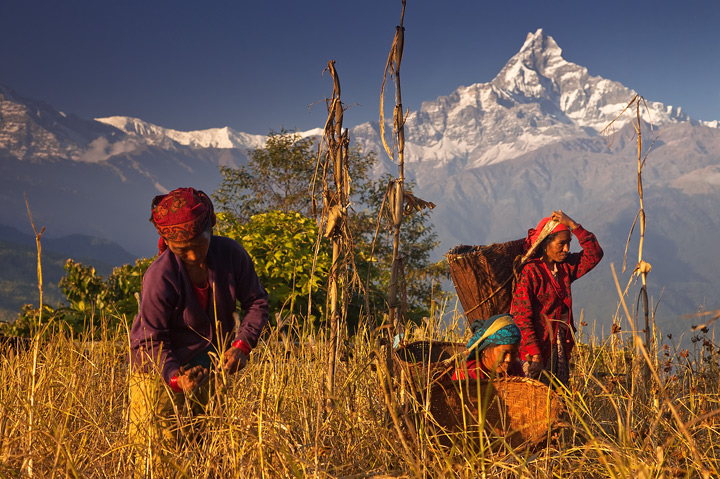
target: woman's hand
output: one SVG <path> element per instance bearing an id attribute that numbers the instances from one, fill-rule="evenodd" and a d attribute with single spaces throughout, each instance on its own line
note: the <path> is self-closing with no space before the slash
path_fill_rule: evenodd
<path id="1" fill-rule="evenodd" d="M 177 384 L 183 391 L 188 392 L 192 391 L 205 382 L 208 377 L 208 369 L 200 365 L 197 365 L 187 370 L 181 369 L 177 376 Z"/>
<path id="2" fill-rule="evenodd" d="M 529 358 L 528 363 L 528 376 L 533 379 L 539 378 L 544 368 L 543 360 L 541 355 L 534 355 Z"/>
<path id="3" fill-rule="evenodd" d="M 223 369 L 230 374 L 232 374 L 244 368 L 247 363 L 248 355 L 240 349 L 234 346 L 227 349 L 223 355 Z"/>
<path id="4" fill-rule="evenodd" d="M 551 219 L 560 223 L 566 226 L 572 230 L 576 228 L 579 225 L 561 210 L 558 210 L 553 212 L 551 215 Z"/>

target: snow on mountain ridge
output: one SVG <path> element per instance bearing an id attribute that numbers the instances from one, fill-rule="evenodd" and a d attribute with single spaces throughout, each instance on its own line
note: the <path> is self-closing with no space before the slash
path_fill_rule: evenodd
<path id="1" fill-rule="evenodd" d="M 492 81 L 460 87 L 450 94 L 421 104 L 419 111 L 410 113 L 406 123 L 406 162 L 436 162 L 436 168 L 453 164 L 460 168 L 473 168 L 508 160 L 553 143 L 573 138 L 593 138 L 615 119 L 614 129 L 619 129 L 630 121 L 630 115 L 622 115 L 616 119 L 636 93 L 617 82 L 589 74 L 587 68 L 565 60 L 562 56 L 562 50 L 551 36 L 538 29 L 534 34 L 529 32 L 519 52 L 510 59 Z M 692 121 L 681 109 L 646 100 L 647 109 L 643 109 L 644 120 L 657 125 Z M 364 147 L 382 151 L 377 137 L 361 139 Z M 716 127 L 718 122 L 692 122 Z M 363 129 L 355 127 L 355 137 L 360 137 Z"/>
<path id="2" fill-rule="evenodd" d="M 0 84 L 0 151 L 20 161 L 38 161 L 65 158 L 81 161 L 86 150 L 96 140 L 102 137 L 106 141 L 115 141 L 120 132 L 106 125 L 90 120 L 85 120 L 56 110 L 44 102 L 20 97 L 11 89 Z"/>
<path id="3" fill-rule="evenodd" d="M 559 110 L 581 127 L 589 127 L 599 132 L 622 111 L 636 93 L 619 83 L 589 74 L 587 68 L 565 60 L 562 56 L 562 50 L 552 38 L 544 33 L 541 28 L 534 33 L 528 33 L 525 43 L 519 52 L 510 59 L 506 65 L 491 83 L 500 89 L 506 91 L 518 102 L 524 102 L 530 99 L 550 100 L 558 106 Z M 645 120 L 658 124 L 682 122 L 691 120 L 681 110 L 655 102 L 647 101 L 647 109 L 643 112 Z M 620 117 L 617 127 L 621 127 L 629 121 L 629 117 Z"/>
<path id="4" fill-rule="evenodd" d="M 96 118 L 95 120 L 112 126 L 128 134 L 143 137 L 151 144 L 162 145 L 169 139 L 181 145 L 199 148 L 254 148 L 264 145 L 266 136 L 260 135 L 254 135 L 235 131 L 228 127 L 189 131 L 179 131 L 158 126 L 136 118 L 120 116 L 113 116 L 105 118 Z"/>
<path id="5" fill-rule="evenodd" d="M 406 125 L 406 161 L 435 163 L 435 168 L 452 164 L 456 168 L 474 168 L 511 159 L 549 144 L 571 138 L 593 138 L 620 113 L 636 93 L 619 83 L 589 74 L 587 69 L 564 59 L 560 48 L 552 37 L 539 30 L 528 34 L 521 48 L 490 82 L 461 86 L 449 95 L 423 102 L 419 111 L 410 113 Z M 0 148 L 19 158 L 39 159 L 66 158 L 86 162 L 103 162 L 116 155 L 129 153 L 149 145 L 174 152 L 181 147 L 205 149 L 209 148 L 247 150 L 263 146 L 267 136 L 242 133 L 227 127 L 193 131 L 180 131 L 162 127 L 134 118 L 121 116 L 84 120 L 58 112 L 39 102 L 22 99 L 9 89 L 0 85 L 0 112 L 6 122 L 0 134 Z M 680 109 L 649 101 L 646 119 L 657 125 L 691 121 Z M 375 150 L 381 159 L 385 157 L 377 128 L 366 123 L 352 129 L 354 138 L 367 150 Z M 322 135 L 322 128 L 298 133 L 303 137 Z M 620 128 L 629 121 L 629 115 L 622 115 L 614 126 Z M 692 122 L 718 128 L 720 122 Z"/>

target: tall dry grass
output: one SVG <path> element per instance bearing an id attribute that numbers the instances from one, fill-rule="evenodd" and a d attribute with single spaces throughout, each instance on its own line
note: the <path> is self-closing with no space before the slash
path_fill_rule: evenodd
<path id="1" fill-rule="evenodd" d="M 326 338 L 309 336 L 296 343 L 283 342 L 273 331 L 254 352 L 251 364 L 227 383 L 227 390 L 213 398 L 209 414 L 204 418 L 203 441 L 184 443 L 160 467 L 158 477 L 342 477 L 500 477 L 657 478 L 718 476 L 720 433 L 718 384 L 720 353 L 714 339 L 699 331 L 684 347 L 665 337 L 657 373 L 661 385 L 641 382 L 641 360 L 630 340 L 620 332 L 604 340 L 584 339 L 575 352 L 571 390 L 565 393 L 569 424 L 548 445 L 515 451 L 498 439 L 487 436 L 479 445 L 459 440 L 452 448 L 439 445 L 436 438 L 421 433 L 412 436 L 403 425 L 399 391 L 383 391 L 381 352 L 374 333 L 363 328 L 348 346 L 338 367 L 335 397 L 325 398 Z M 30 459 L 34 477 L 132 477 L 131 450 L 126 437 L 128 396 L 127 331 L 104 331 L 96 341 L 78 341 L 61 333 L 40 340 L 33 384 L 33 348 L 27 351 L 4 350 L 0 362 L 0 477 L 25 477 Z M 464 328 L 437 328 L 437 317 L 408 332 L 412 339 L 465 340 L 456 333 Z M 325 409 L 328 398 L 336 407 Z M 33 429 L 28 429 L 28 418 L 33 417 Z M 453 321 L 463 322 L 456 310 Z"/>

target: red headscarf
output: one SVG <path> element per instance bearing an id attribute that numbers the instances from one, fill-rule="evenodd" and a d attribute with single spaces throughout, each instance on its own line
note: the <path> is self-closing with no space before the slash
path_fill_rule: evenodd
<path id="1" fill-rule="evenodd" d="M 551 219 L 550 217 L 545 217 L 540 221 L 535 229 L 528 229 L 528 235 L 525 241 L 524 247 L 525 251 L 529 250 L 538 238 L 539 238 L 542 231 L 545 226 Z M 553 229 L 550 234 L 553 234 L 562 231 L 571 231 L 568 227 L 561 223 L 558 223 Z"/>
<path id="2" fill-rule="evenodd" d="M 190 188 L 178 188 L 165 195 L 156 196 L 152 202 L 152 214 L 150 220 L 155 226 L 160 236 L 158 247 L 161 254 L 167 247 L 166 241 L 188 241 L 205 231 L 208 227 L 215 225 L 215 215 L 211 200 L 204 192 Z"/>

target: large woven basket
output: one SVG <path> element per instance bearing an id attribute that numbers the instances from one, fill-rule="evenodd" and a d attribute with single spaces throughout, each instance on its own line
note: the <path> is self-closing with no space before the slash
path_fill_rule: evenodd
<path id="1" fill-rule="evenodd" d="M 450 270 L 450 274 L 466 317 L 468 324 L 477 319 L 485 319 L 498 314 L 507 313 L 510 308 L 514 273 L 513 266 L 516 257 L 523 254 L 524 239 L 502 243 L 496 243 L 485 246 L 475 246 L 461 245 L 454 248 L 446 255 Z"/>
<path id="2" fill-rule="evenodd" d="M 393 365 L 395 377 L 403 377 L 415 386 L 416 390 L 424 389 L 427 384 L 450 379 L 455 368 L 453 358 L 466 349 L 464 344 L 448 342 L 432 341 L 415 341 L 393 351 Z"/>
<path id="3" fill-rule="evenodd" d="M 540 382 L 527 378 L 508 377 L 492 381 L 482 380 L 446 381 L 434 384 L 429 390 L 431 423 L 428 427 L 433 430 L 442 443 L 449 445 L 457 441 L 479 441 L 485 432 L 490 439 L 502 437 L 513 448 L 530 445 L 535 445 L 548 438 L 548 433 L 561 424 L 565 410 L 561 399 L 556 393 Z"/>

